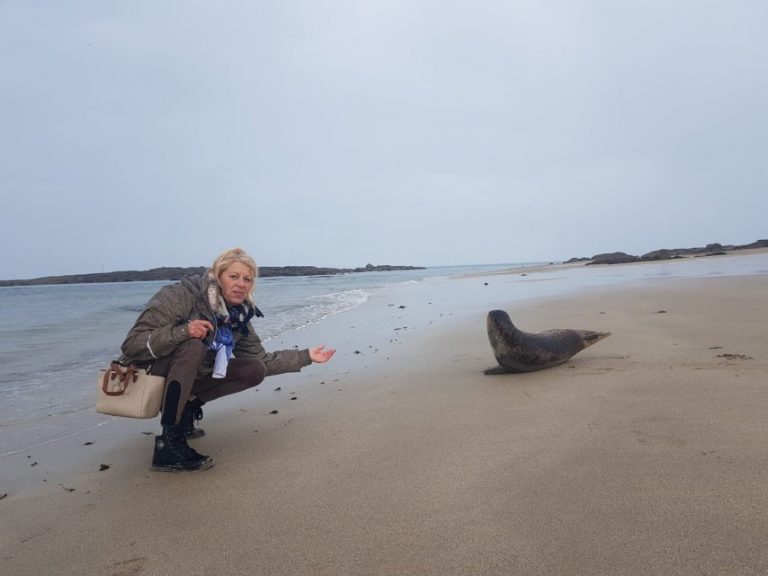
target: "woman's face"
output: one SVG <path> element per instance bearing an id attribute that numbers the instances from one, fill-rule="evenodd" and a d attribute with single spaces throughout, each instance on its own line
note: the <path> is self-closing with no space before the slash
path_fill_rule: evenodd
<path id="1" fill-rule="evenodd" d="M 220 285 L 223 298 L 228 306 L 238 305 L 245 301 L 253 288 L 254 280 L 253 274 L 249 267 L 239 261 L 232 264 L 221 273 L 218 280 Z"/>

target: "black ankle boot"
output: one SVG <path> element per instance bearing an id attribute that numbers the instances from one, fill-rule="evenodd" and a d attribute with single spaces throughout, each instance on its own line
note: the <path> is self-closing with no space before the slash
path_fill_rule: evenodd
<path id="1" fill-rule="evenodd" d="M 163 434 L 155 437 L 155 445 L 151 470 L 156 471 L 165 471 L 169 472 L 203 470 L 213 466 L 212 458 L 200 454 L 187 445 L 181 426 L 163 426 Z"/>
<path id="2" fill-rule="evenodd" d="M 205 436 L 205 432 L 203 429 L 195 427 L 194 422 L 199 421 L 203 418 L 202 404 L 198 399 L 194 399 L 187 402 L 183 411 L 182 414 L 179 425 L 181 428 L 185 437 L 190 440 Z"/>

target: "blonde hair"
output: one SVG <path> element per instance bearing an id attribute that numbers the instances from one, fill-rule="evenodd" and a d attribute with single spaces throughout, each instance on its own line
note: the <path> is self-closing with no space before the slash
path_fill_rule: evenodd
<path id="1" fill-rule="evenodd" d="M 252 273 L 255 287 L 255 282 L 258 276 L 258 268 L 254 260 L 241 248 L 233 248 L 222 252 L 214 261 L 210 269 L 218 282 L 221 274 L 229 268 L 233 264 L 238 262 L 248 267 Z"/>

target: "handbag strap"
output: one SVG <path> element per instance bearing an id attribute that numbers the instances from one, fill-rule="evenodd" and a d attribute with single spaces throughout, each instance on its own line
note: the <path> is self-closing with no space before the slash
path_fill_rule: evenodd
<path id="1" fill-rule="evenodd" d="M 138 368 L 134 365 L 124 366 L 113 360 L 110 366 L 105 372 L 102 381 L 102 391 L 109 396 L 115 396 L 122 395 L 125 391 L 129 383 L 138 381 Z M 116 377 L 122 386 L 114 390 L 109 390 L 109 385 L 110 381 L 114 381 Z"/>

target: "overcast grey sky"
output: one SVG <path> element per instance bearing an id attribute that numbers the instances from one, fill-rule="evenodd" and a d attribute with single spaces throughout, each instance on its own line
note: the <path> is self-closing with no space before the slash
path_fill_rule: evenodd
<path id="1" fill-rule="evenodd" d="M 639 254 L 658 248 L 698 246 L 713 242 L 741 244 L 768 237 L 768 3 L 762 0 L 513 0 L 501 1 L 391 0 L 200 1 L 184 0 L 0 0 L 0 159 L 2 279 L 155 267 L 206 265 L 223 249 L 240 244 L 263 265 L 361 266 L 367 263 L 429 265 L 559 260 L 616 250 Z"/>

